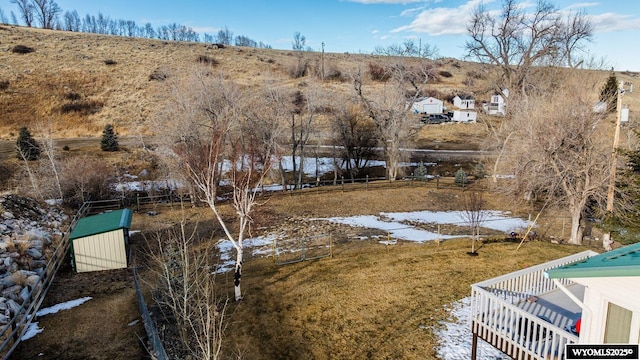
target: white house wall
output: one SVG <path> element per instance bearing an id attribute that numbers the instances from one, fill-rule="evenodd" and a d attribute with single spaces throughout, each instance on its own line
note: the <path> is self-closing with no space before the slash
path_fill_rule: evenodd
<path id="1" fill-rule="evenodd" d="M 126 268 L 127 264 L 126 251 L 123 230 L 119 229 L 113 231 L 76 239 L 73 240 L 73 250 L 76 267 L 76 272 L 84 272 Z"/>
<path id="2" fill-rule="evenodd" d="M 454 110 L 452 119 L 453 121 L 464 122 L 475 122 L 477 118 L 477 113 L 474 111 L 464 111 Z"/>
<path id="3" fill-rule="evenodd" d="M 603 342 L 608 308 L 608 303 L 610 302 L 625 308 L 633 312 L 631 327 L 630 343 L 637 343 L 640 339 L 640 277 L 604 277 L 602 278 L 582 278 L 570 279 L 586 286 L 584 299 L 584 303 L 587 310 L 583 311 L 580 338 L 580 343 L 591 344 L 599 344 Z"/>

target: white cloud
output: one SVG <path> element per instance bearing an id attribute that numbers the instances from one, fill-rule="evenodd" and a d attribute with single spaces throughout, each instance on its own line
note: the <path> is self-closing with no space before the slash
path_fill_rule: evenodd
<path id="1" fill-rule="evenodd" d="M 612 13 L 609 12 L 591 16 L 591 20 L 595 28 L 595 32 L 610 32 L 626 30 L 635 30 L 640 29 L 640 18 L 632 18 L 631 15 L 627 15 Z"/>
<path id="2" fill-rule="evenodd" d="M 481 0 L 471 0 L 466 3 L 456 8 L 448 8 L 442 7 L 425 9 L 419 13 L 413 21 L 408 25 L 402 26 L 392 30 L 391 32 L 403 32 L 408 31 L 422 33 L 426 33 L 433 36 L 446 35 L 462 35 L 467 33 L 466 26 L 474 9 L 483 1 Z M 490 1 L 484 1 L 485 4 Z"/>

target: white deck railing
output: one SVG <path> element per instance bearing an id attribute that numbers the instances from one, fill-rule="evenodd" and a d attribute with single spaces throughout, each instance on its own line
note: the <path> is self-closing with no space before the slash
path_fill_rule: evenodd
<path id="1" fill-rule="evenodd" d="M 472 285 L 471 314 L 471 324 L 473 333 L 508 355 L 515 359 L 563 359 L 565 344 L 578 342 L 578 337 L 563 329 L 535 315 L 529 313 L 517 306 L 519 302 L 526 301 L 528 297 L 543 295 L 559 288 L 543 274 L 548 270 L 591 257 L 598 254 L 589 250 L 481 282 Z M 566 279 L 559 279 L 564 286 L 570 286 L 572 282 Z"/>

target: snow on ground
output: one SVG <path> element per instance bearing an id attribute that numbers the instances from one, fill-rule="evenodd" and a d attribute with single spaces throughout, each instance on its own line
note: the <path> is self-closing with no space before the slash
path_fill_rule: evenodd
<path id="1" fill-rule="evenodd" d="M 421 243 L 438 239 L 443 240 L 458 237 L 466 237 L 471 235 L 444 235 L 417 228 L 401 221 L 409 221 L 428 224 L 451 224 L 465 226 L 464 212 L 460 211 L 437 212 L 431 211 L 416 211 L 414 212 L 380 213 L 380 215 L 360 215 L 348 217 L 337 217 L 314 220 L 324 220 L 347 225 L 382 230 L 388 232 L 390 239 L 384 239 L 379 242 L 389 245 L 395 244 L 397 240 L 413 241 Z M 511 231 L 517 231 L 528 227 L 528 222 L 519 218 L 509 217 L 507 213 L 496 211 L 486 211 L 486 220 L 482 226 L 507 233 Z M 267 236 L 245 239 L 242 246 L 245 250 L 249 249 L 254 256 L 271 256 L 275 240 L 281 239 L 283 235 L 272 234 Z M 215 273 L 224 273 L 232 270 L 235 265 L 235 253 L 232 242 L 222 239 L 216 244 L 221 255 L 221 262 Z M 358 239 L 369 239 L 366 237 Z"/>
<path id="2" fill-rule="evenodd" d="M 440 323 L 441 328 L 434 330 L 435 335 L 439 338 L 439 346 L 437 350 L 438 356 L 444 360 L 466 360 L 471 358 L 472 336 L 470 321 L 471 308 L 470 303 L 472 298 L 466 297 L 450 305 L 452 321 L 444 321 Z M 477 359 L 490 360 L 503 360 L 510 359 L 506 355 L 483 341 L 479 339 L 477 349 Z"/>
<path id="3" fill-rule="evenodd" d="M 80 305 L 87 301 L 92 299 L 92 297 L 86 297 L 82 298 L 54 305 L 54 306 L 42 309 L 41 309 L 35 314 L 39 317 L 58 312 L 62 310 L 67 310 Z M 44 331 L 44 329 L 39 327 L 37 322 L 32 322 L 27 329 L 24 334 L 21 338 L 21 342 L 27 340 Z"/>

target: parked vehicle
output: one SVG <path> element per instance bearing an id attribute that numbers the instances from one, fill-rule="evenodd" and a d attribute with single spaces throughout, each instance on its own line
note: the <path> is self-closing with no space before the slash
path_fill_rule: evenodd
<path id="1" fill-rule="evenodd" d="M 426 124 L 440 124 L 442 123 L 451 121 L 451 120 L 447 115 L 441 114 L 430 114 L 421 118 L 421 121 Z"/>

